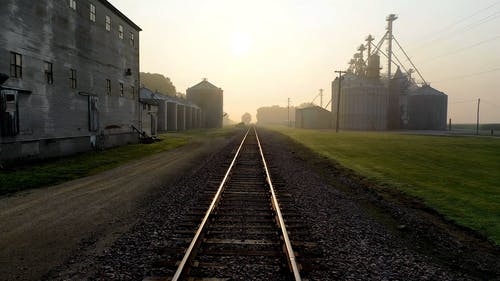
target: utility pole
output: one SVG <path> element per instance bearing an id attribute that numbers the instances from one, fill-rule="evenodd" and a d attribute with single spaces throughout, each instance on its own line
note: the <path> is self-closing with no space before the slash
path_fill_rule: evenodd
<path id="1" fill-rule="evenodd" d="M 342 78 L 342 74 L 344 74 L 347 72 L 345 71 L 336 71 L 334 72 L 339 74 L 338 81 L 338 91 L 337 100 L 336 125 L 336 131 L 338 134 L 339 128 L 339 116 L 340 102 L 341 84 Z"/>
<path id="2" fill-rule="evenodd" d="M 288 127 L 291 127 L 290 114 L 290 98 L 288 98 L 288 107 L 287 105 L 288 113 Z"/>
<path id="3" fill-rule="evenodd" d="M 323 89 L 319 89 L 320 94 L 319 92 L 320 98 L 320 106 L 323 107 Z"/>
<path id="4" fill-rule="evenodd" d="M 476 131 L 476 135 L 479 135 L 479 124 L 480 108 L 480 98 L 478 98 L 477 109 L 477 118 Z"/>

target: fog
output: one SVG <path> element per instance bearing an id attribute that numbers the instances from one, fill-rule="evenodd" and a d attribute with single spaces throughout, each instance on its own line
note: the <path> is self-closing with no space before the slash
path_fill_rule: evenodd
<path id="1" fill-rule="evenodd" d="M 141 71 L 159 73 L 171 78 L 178 91 L 184 92 L 189 87 L 201 81 L 205 76 L 211 82 L 224 90 L 224 109 L 232 120 L 238 121 L 246 111 L 255 117 L 257 107 L 275 105 L 286 106 L 289 97 L 292 106 L 312 101 L 320 88 L 325 89 L 325 105 L 330 99 L 331 92 L 330 85 L 335 76 L 334 70 L 345 70 L 352 56 L 368 34 L 373 34 L 377 43 L 385 32 L 386 16 L 392 12 L 400 17 L 394 22 L 394 33 L 426 80 L 433 87 L 447 94 L 449 98 L 448 115 L 456 123 L 474 123 L 476 117 L 477 99 L 481 97 L 481 123 L 500 122 L 500 54 L 500 2 L 491 0 L 477 1 L 429 1 L 327 1 L 233 1 L 229 0 L 213 1 L 111 0 L 115 5 L 143 29 L 140 36 L 141 60 Z"/>

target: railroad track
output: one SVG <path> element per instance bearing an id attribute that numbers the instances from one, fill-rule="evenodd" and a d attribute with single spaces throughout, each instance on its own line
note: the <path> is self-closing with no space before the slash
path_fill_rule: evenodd
<path id="1" fill-rule="evenodd" d="M 194 238 L 189 243 L 180 262 L 176 262 L 177 268 L 173 277 L 150 277 L 143 280 L 301 280 L 298 262 L 288 234 L 292 227 L 295 232 L 301 228 L 299 216 L 292 208 L 287 208 L 285 215 L 289 219 L 285 221 L 283 212 L 279 207 L 283 205 L 290 206 L 291 198 L 283 198 L 279 202 L 255 127 L 251 127 L 246 133 L 238 148 L 233 151 L 234 157 L 229 164 L 224 176 L 219 176 L 212 180 L 212 189 L 206 190 L 206 201 L 209 205 L 205 213 L 200 206 L 192 211 L 187 222 L 180 225 L 189 228 L 185 230 L 179 230 L 178 234 L 194 234 Z M 186 243 L 190 240 L 182 237 L 178 238 Z M 196 231 L 191 230 L 193 225 L 197 225 Z M 213 183 L 218 181 L 217 188 Z"/>

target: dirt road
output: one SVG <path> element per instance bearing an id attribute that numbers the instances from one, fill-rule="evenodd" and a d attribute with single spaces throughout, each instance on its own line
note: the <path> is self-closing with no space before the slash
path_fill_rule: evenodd
<path id="1" fill-rule="evenodd" d="M 51 269 L 61 264 L 87 240 L 93 239 L 97 246 L 94 251 L 100 251 L 112 243 L 114 239 L 124 232 L 133 224 L 135 214 L 140 211 L 143 201 L 150 196 L 154 196 L 155 191 L 174 182 L 190 170 L 198 166 L 212 153 L 226 144 L 229 140 L 220 138 L 197 141 L 177 149 L 152 156 L 99 174 L 47 188 L 35 190 L 9 197 L 0 198 L 0 280 L 38 280 Z"/>

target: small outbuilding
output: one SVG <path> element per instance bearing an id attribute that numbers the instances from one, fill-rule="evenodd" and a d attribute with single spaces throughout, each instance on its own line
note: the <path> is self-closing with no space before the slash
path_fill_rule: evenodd
<path id="1" fill-rule="evenodd" d="M 318 129 L 328 129 L 332 127 L 332 113 L 329 111 L 319 106 L 310 106 L 312 107 L 296 108 L 295 113 L 295 128 Z"/>

